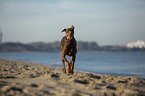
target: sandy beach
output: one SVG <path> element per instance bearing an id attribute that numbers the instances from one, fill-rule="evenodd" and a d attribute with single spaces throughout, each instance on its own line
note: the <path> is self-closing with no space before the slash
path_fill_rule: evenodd
<path id="1" fill-rule="evenodd" d="M 105 75 L 100 75 L 82 72 L 75 71 L 74 75 L 68 74 L 64 74 L 62 73 L 62 69 L 58 68 L 48 67 L 50 66 L 36 64 L 32 63 L 19 61 L 9 60 L 0 59 L 0 96 L 145 96 L 145 80 L 140 78 L 134 77 L 115 76 Z"/>

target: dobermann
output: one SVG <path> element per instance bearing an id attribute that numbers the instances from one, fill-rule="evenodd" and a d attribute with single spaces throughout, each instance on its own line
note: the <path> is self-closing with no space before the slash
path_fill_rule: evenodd
<path id="1" fill-rule="evenodd" d="M 65 31 L 66 32 L 66 36 L 63 37 L 61 41 L 60 48 L 61 53 L 61 57 L 63 65 L 63 70 L 64 74 L 66 74 L 65 63 L 66 61 L 67 68 L 67 72 L 71 74 L 75 73 L 74 72 L 73 69 L 74 71 L 74 65 L 76 57 L 77 50 L 77 46 L 76 39 L 74 37 L 74 27 L 72 24 L 71 28 L 67 28 L 62 30 L 63 33 Z M 71 62 L 69 63 L 65 56 L 67 56 L 65 55 L 71 56 Z"/>

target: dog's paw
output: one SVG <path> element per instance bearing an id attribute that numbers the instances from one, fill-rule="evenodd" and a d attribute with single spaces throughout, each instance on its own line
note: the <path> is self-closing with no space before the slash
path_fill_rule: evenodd
<path id="1" fill-rule="evenodd" d="M 63 68 L 63 73 L 66 74 L 66 70 L 67 69 Z"/>
<path id="2" fill-rule="evenodd" d="M 70 73 L 71 73 L 71 69 L 69 68 L 67 68 L 67 72 Z"/>

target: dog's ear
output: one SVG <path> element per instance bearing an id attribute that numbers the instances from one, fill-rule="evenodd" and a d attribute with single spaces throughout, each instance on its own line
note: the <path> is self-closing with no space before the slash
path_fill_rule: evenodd
<path id="1" fill-rule="evenodd" d="M 72 24 L 71 27 L 73 30 L 75 28 Z"/>
<path id="2" fill-rule="evenodd" d="M 66 29 L 64 29 L 60 32 L 62 32 L 66 31 Z"/>

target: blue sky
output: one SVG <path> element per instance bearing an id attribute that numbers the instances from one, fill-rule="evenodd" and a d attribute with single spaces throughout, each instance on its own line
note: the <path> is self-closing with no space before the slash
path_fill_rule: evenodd
<path id="1" fill-rule="evenodd" d="M 139 40 L 145 40 L 145 0 L 0 0 L 0 28 L 3 33 L 3 42 L 20 42 L 25 43 L 42 41 L 40 42 L 47 42 L 60 41 L 65 34 L 64 33 L 60 33 L 63 28 L 71 27 L 72 23 L 75 27 L 75 36 L 77 40 L 88 41 L 96 41 L 100 45 L 124 45 L 129 42 Z"/>

